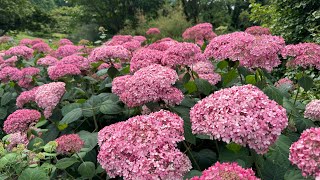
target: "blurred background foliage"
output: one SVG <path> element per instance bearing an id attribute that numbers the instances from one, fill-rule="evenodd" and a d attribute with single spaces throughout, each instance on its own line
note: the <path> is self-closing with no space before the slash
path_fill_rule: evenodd
<path id="1" fill-rule="evenodd" d="M 210 22 L 214 26 L 216 34 L 222 34 L 234 31 L 242 31 L 248 27 L 255 25 L 260 25 L 271 28 L 273 34 L 283 36 L 288 43 L 305 42 L 320 42 L 320 0 L 314 0 L 215 0 L 102 0 L 4 0 L 0 0 L 0 36 L 5 34 L 14 35 L 24 33 L 29 36 L 48 38 L 55 38 L 57 35 L 69 38 L 74 41 L 85 39 L 92 41 L 99 39 L 99 27 L 104 27 L 106 30 L 107 38 L 115 34 L 126 34 L 145 35 L 145 31 L 150 27 L 158 27 L 162 32 L 161 37 L 173 37 L 179 40 L 183 31 L 188 27 L 201 22 Z"/>

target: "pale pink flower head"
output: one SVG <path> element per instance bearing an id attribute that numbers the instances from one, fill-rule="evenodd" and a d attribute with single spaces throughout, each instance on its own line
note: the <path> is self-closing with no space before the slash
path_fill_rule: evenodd
<path id="1" fill-rule="evenodd" d="M 54 65 L 59 65 L 70 64 L 75 66 L 81 70 L 86 70 L 90 68 L 90 63 L 87 58 L 84 57 L 79 55 L 74 54 L 74 55 L 67 56 L 63 58 Z"/>
<path id="2" fill-rule="evenodd" d="M 114 79 L 112 83 L 112 92 L 116 94 L 120 97 L 120 100 L 124 102 L 127 106 L 132 107 L 140 106 L 146 103 L 151 102 L 156 102 L 162 100 L 168 103 L 173 105 L 178 104 L 182 101 L 183 95 L 181 91 L 176 88 L 172 86 L 178 78 L 177 73 L 172 69 L 156 64 L 154 64 L 147 67 L 142 68 L 134 73 L 134 75 L 121 76 Z M 168 96 L 168 92 L 172 93 L 171 96 Z"/>
<path id="3" fill-rule="evenodd" d="M 131 52 L 122 46 L 119 45 L 115 46 L 104 46 L 104 45 L 94 49 L 90 54 L 88 58 L 90 62 L 97 62 L 101 60 L 101 61 L 108 62 L 111 60 L 117 59 L 124 60 L 129 60 L 131 57 Z"/>
<path id="4" fill-rule="evenodd" d="M 55 80 L 57 80 L 65 76 L 70 75 L 80 75 L 81 73 L 80 69 L 75 65 L 71 64 L 58 64 L 60 65 L 56 65 L 48 67 L 47 71 L 50 79 Z"/>
<path id="5" fill-rule="evenodd" d="M 18 56 L 26 59 L 27 60 L 31 59 L 33 56 L 34 50 L 26 46 L 16 46 L 12 47 L 6 51 L 5 52 L 5 56 Z"/>
<path id="6" fill-rule="evenodd" d="M 83 48 L 82 46 L 68 45 L 62 45 L 64 46 L 60 46 L 55 52 L 56 57 L 61 58 L 72 55 L 77 53 Z"/>
<path id="7" fill-rule="evenodd" d="M 134 72 L 144 67 L 146 67 L 153 64 L 161 64 L 161 60 L 164 52 L 147 48 L 142 48 L 134 53 L 130 62 L 130 71 L 133 72 Z"/>
<path id="8" fill-rule="evenodd" d="M 182 35 L 183 39 L 194 40 L 197 44 L 202 46 L 204 42 L 204 40 L 210 41 L 212 39 L 217 36 L 212 30 L 212 25 L 209 23 L 202 23 L 186 29 Z"/>
<path id="9" fill-rule="evenodd" d="M 13 56 L 9 58 L 5 60 L 4 59 L 4 63 L 11 64 L 9 65 L 15 66 L 15 62 L 19 61 L 18 60 L 18 57 L 17 56 Z"/>
<path id="10" fill-rule="evenodd" d="M 306 118 L 310 119 L 314 121 L 320 121 L 320 100 L 312 100 L 311 102 L 307 104 L 305 109 L 304 116 Z"/>
<path id="11" fill-rule="evenodd" d="M 157 28 L 149 28 L 146 32 L 147 35 L 153 35 L 160 34 L 161 33 L 159 29 Z"/>
<path id="12" fill-rule="evenodd" d="M 78 134 L 69 134 L 67 135 L 63 135 L 55 140 L 57 143 L 58 144 L 57 147 L 56 152 L 57 150 L 57 154 L 71 154 L 80 152 L 84 145 L 84 141 L 82 140 Z"/>
<path id="13" fill-rule="evenodd" d="M 312 128 L 305 130 L 301 135 L 298 141 L 292 144 L 290 148 L 289 161 L 290 159 L 291 163 L 297 165 L 298 168 L 302 171 L 302 175 L 306 177 L 307 176 L 319 177 L 320 175 L 320 128 Z"/>
<path id="14" fill-rule="evenodd" d="M 37 64 L 43 66 L 51 66 L 55 65 L 58 61 L 58 59 L 49 55 L 48 55 L 45 57 L 41 58 L 37 60 Z"/>
<path id="15" fill-rule="evenodd" d="M 201 100 L 190 110 L 190 115 L 192 126 L 192 130 L 194 134 L 204 134 L 209 136 L 214 139 L 221 140 L 227 143 L 234 142 L 243 146 L 248 146 L 253 149 L 259 154 L 263 154 L 267 152 L 269 147 L 276 141 L 281 132 L 288 124 L 288 120 L 285 109 L 274 101 L 269 99 L 261 90 L 254 86 L 250 85 L 246 85 L 242 86 L 236 86 L 220 90 Z"/>
<path id="16" fill-rule="evenodd" d="M 221 81 L 221 77 L 220 74 L 214 72 L 214 67 L 212 63 L 208 60 L 204 60 L 206 61 L 201 61 L 196 63 L 191 66 L 193 71 L 195 71 L 199 76 L 199 78 L 207 80 L 210 84 L 214 85 Z"/>
<path id="17" fill-rule="evenodd" d="M 149 45 L 150 46 L 147 46 L 148 49 L 152 49 L 161 51 L 165 51 L 173 46 L 178 43 L 178 42 L 170 38 L 164 38 L 160 40 L 159 40 L 154 43 Z"/>
<path id="18" fill-rule="evenodd" d="M 282 56 L 285 58 L 292 57 L 288 60 L 287 65 L 289 67 L 298 67 L 300 66 L 304 68 L 310 67 L 314 67 L 320 70 L 320 45 L 313 43 L 298 43 L 300 44 L 292 45 L 288 45 L 284 48 L 282 52 Z"/>
<path id="19" fill-rule="evenodd" d="M 178 143 L 184 140 L 183 120 L 175 114 L 168 111 L 161 110 L 161 111 L 149 114 L 150 115 L 135 116 L 123 122 L 119 122 L 106 127 L 99 131 L 98 136 L 98 142 L 100 149 L 98 156 L 98 161 L 106 171 L 111 178 L 118 176 L 123 176 L 124 179 L 132 180 L 137 179 L 183 179 L 184 174 L 191 169 L 191 163 L 187 156 L 176 148 Z"/>
<path id="20" fill-rule="evenodd" d="M 191 43 L 184 42 L 182 43 L 178 43 L 174 45 L 165 51 L 163 57 L 161 61 L 162 65 L 170 66 L 173 67 L 179 65 L 189 65 L 189 66 L 200 61 L 202 61 L 205 59 L 201 51 L 200 47 L 195 44 Z"/>
<path id="21" fill-rule="evenodd" d="M 224 163 L 216 162 L 214 165 L 203 171 L 201 176 L 199 177 L 194 177 L 190 179 L 193 180 L 260 180 L 255 175 L 254 171 L 251 169 L 245 169 L 240 166 L 236 163 Z"/>
<path id="22" fill-rule="evenodd" d="M 69 45 L 73 45 L 73 42 L 68 39 L 64 38 L 65 39 L 60 39 L 59 42 L 59 46 Z"/>
<path id="23" fill-rule="evenodd" d="M 135 36 L 134 35 L 133 40 L 136 40 L 140 42 L 141 43 L 142 43 L 147 40 L 146 37 L 142 36 Z"/>
<path id="24" fill-rule="evenodd" d="M 25 132 L 29 127 L 32 123 L 34 123 L 38 122 L 41 117 L 41 113 L 36 110 L 24 109 L 20 109 L 22 110 L 17 110 L 8 116 L 4 123 L 3 130 L 8 134 L 19 132 Z"/>
<path id="25" fill-rule="evenodd" d="M 288 90 L 291 90 L 294 86 L 293 80 L 292 82 L 289 78 L 283 78 L 281 79 L 275 83 L 275 87 L 280 88 L 284 88 Z"/>
<path id="26" fill-rule="evenodd" d="M 256 36 L 265 35 L 271 35 L 270 29 L 268 28 L 263 27 L 259 26 L 251 26 L 253 27 L 248 27 L 245 31 L 245 32 Z"/>
<path id="27" fill-rule="evenodd" d="M 23 132 L 15 132 L 17 133 L 10 134 L 8 139 L 6 140 L 10 143 L 9 144 L 7 147 L 8 150 L 12 150 L 15 147 L 20 144 L 22 144 L 26 146 L 28 145 L 29 141 L 27 138 L 27 134 Z"/>
<path id="28" fill-rule="evenodd" d="M 32 46 L 32 49 L 38 52 L 39 53 L 47 53 L 51 51 L 52 50 L 49 45 L 43 42 L 35 44 Z"/>
<path id="29" fill-rule="evenodd" d="M 20 40 L 19 45 L 22 46 L 32 46 L 32 40 L 27 38 Z"/>

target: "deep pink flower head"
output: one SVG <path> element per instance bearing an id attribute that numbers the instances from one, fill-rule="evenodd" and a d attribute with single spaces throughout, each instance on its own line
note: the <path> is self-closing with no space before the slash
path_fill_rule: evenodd
<path id="1" fill-rule="evenodd" d="M 26 146 L 28 145 L 29 141 L 27 138 L 27 134 L 23 132 L 15 132 L 17 133 L 10 134 L 9 138 L 6 140 L 10 143 L 9 144 L 7 147 L 8 150 L 11 150 L 19 144 L 24 144 Z"/>
<path id="2" fill-rule="evenodd" d="M 157 28 L 149 28 L 146 32 L 147 36 L 148 35 L 160 34 L 161 33 L 159 29 Z"/>
<path id="3" fill-rule="evenodd" d="M 47 71 L 50 78 L 50 79 L 55 80 L 57 80 L 62 77 L 69 75 L 80 75 L 81 73 L 80 69 L 75 65 L 71 64 L 61 64 L 57 65 L 48 67 Z"/>
<path id="4" fill-rule="evenodd" d="M 170 38 L 164 38 L 160 40 L 159 40 L 154 43 L 149 45 L 147 48 L 161 51 L 165 51 L 173 46 L 178 43 L 178 42 Z"/>
<path id="5" fill-rule="evenodd" d="M 73 45 L 73 42 L 68 39 L 64 38 L 66 39 L 60 39 L 59 42 L 59 46 L 69 45 Z"/>
<path id="6" fill-rule="evenodd" d="M 118 95 L 123 102 L 130 107 L 134 107 L 142 105 L 149 102 L 154 102 L 162 100 L 169 104 L 178 104 L 182 101 L 184 96 L 181 91 L 176 88 L 172 86 L 178 78 L 177 73 L 172 69 L 156 64 L 143 68 L 142 68 L 134 73 L 134 75 L 121 76 L 114 79 L 112 83 L 112 92 Z"/>
<path id="7" fill-rule="evenodd" d="M 184 42 L 182 43 L 178 43 L 174 45 L 165 51 L 163 57 L 161 61 L 162 65 L 172 66 L 181 65 L 189 65 L 189 66 L 200 61 L 202 61 L 205 59 L 200 48 L 200 47 L 195 44 L 191 43 Z"/>
<path id="8" fill-rule="evenodd" d="M 133 72 L 134 72 L 144 67 L 146 67 L 153 64 L 161 64 L 161 60 L 164 52 L 147 48 L 142 48 L 134 53 L 130 62 L 130 71 Z"/>
<path id="9" fill-rule="evenodd" d="M 49 45 L 43 42 L 39 43 L 38 43 L 32 46 L 32 49 L 40 53 L 47 53 L 51 51 L 52 50 Z"/>
<path id="10" fill-rule="evenodd" d="M 260 26 L 251 26 L 253 27 L 248 27 L 245 31 L 245 32 L 256 36 L 265 35 L 271 35 L 270 29 L 269 28 L 265 28 Z"/>
<path id="11" fill-rule="evenodd" d="M 314 67 L 320 70 L 320 45 L 313 43 L 299 43 L 301 44 L 292 45 L 288 45 L 284 48 L 282 52 L 282 56 L 285 58 L 292 57 L 287 63 L 288 68 L 289 67 L 296 67 L 300 66 L 304 68 L 310 67 Z"/>
<path id="12" fill-rule="evenodd" d="M 15 81 L 17 81 L 21 79 L 22 78 L 22 74 L 20 70 L 14 67 L 7 66 L 0 70 L 0 81 L 6 82 L 10 80 Z"/>
<path id="13" fill-rule="evenodd" d="M 183 129 L 183 120 L 175 114 L 168 111 L 161 110 L 161 111 L 149 114 L 150 115 L 136 116 L 131 118 L 126 121 L 117 123 L 106 127 L 99 131 L 98 136 L 98 143 L 100 147 L 100 151 L 98 155 L 98 161 L 106 171 L 111 178 L 118 176 L 123 176 L 124 179 L 133 180 L 137 179 L 141 180 L 160 179 L 169 179 L 182 180 L 185 173 L 191 169 L 191 163 L 187 156 L 181 152 L 176 147 L 177 143 L 184 140 Z"/>
<path id="14" fill-rule="evenodd" d="M 223 163 L 217 162 L 212 166 L 202 172 L 202 176 L 200 177 L 194 177 L 190 179 L 192 180 L 260 180 L 255 175 L 254 171 L 251 169 L 245 169 L 240 166 L 236 163 Z"/>
<path id="15" fill-rule="evenodd" d="M 214 67 L 212 63 L 208 60 L 204 60 L 206 61 L 201 61 L 191 66 L 193 70 L 194 71 L 200 76 L 198 77 L 206 80 L 211 84 L 214 85 L 218 83 L 221 79 L 221 76 L 217 73 L 214 72 Z"/>
<path id="16" fill-rule="evenodd" d="M 61 46 L 56 50 L 55 54 L 58 58 L 62 58 L 68 56 L 78 53 L 83 47 L 82 46 L 68 45 L 63 45 L 65 46 Z"/>
<path id="17" fill-rule="evenodd" d="M 40 38 L 36 38 L 32 40 L 31 44 L 32 46 L 39 43 L 44 43 L 44 40 Z"/>
<path id="18" fill-rule="evenodd" d="M 198 134 L 205 134 L 210 136 L 214 139 L 221 140 L 228 143 L 232 141 L 243 146 L 247 145 L 259 154 L 263 154 L 267 152 L 269 147 L 276 141 L 281 132 L 288 124 L 288 120 L 285 109 L 274 101 L 269 99 L 261 90 L 254 86 L 250 85 L 246 85 L 242 86 L 236 86 L 220 90 L 198 102 L 190 111 L 191 120 L 193 133 Z"/>
<path id="19" fill-rule="evenodd" d="M 19 45 L 21 46 L 25 46 L 32 45 L 32 40 L 27 38 L 20 40 Z"/>
<path id="20" fill-rule="evenodd" d="M 142 36 L 135 36 L 134 35 L 133 40 L 136 40 L 140 42 L 141 43 L 142 43 L 147 40 L 146 37 Z"/>
<path id="21" fill-rule="evenodd" d="M 87 58 L 84 57 L 79 55 L 74 54 L 74 55 L 67 56 L 63 58 L 55 64 L 58 65 L 69 64 L 74 65 L 81 70 L 86 70 L 90 68 L 90 63 Z"/>
<path id="22" fill-rule="evenodd" d="M 4 123 L 3 130 L 7 133 L 9 134 L 19 132 L 23 132 L 27 130 L 32 123 L 34 123 L 38 122 L 41 117 L 41 113 L 36 110 L 24 109 L 20 109 L 22 110 L 17 110 L 8 116 Z"/>
<path id="23" fill-rule="evenodd" d="M 114 59 L 127 60 L 131 58 L 131 52 L 122 46 L 119 45 L 115 46 L 104 46 L 104 45 L 94 49 L 90 54 L 88 58 L 90 62 L 96 62 L 101 60 L 107 62 L 112 59 Z"/>
<path id="24" fill-rule="evenodd" d="M 12 47 L 6 51 L 5 52 L 5 56 L 19 56 L 25 58 L 27 60 L 31 59 L 33 56 L 33 54 L 34 50 L 26 46 L 15 46 L 13 47 Z"/>
<path id="25" fill-rule="evenodd" d="M 308 176 L 319 177 L 320 175 L 320 128 L 312 128 L 305 130 L 301 135 L 298 141 L 292 144 L 290 148 L 289 161 L 290 159 L 291 163 L 297 165 L 298 168 L 302 171 L 302 175 L 304 176 Z"/>
<path id="26" fill-rule="evenodd" d="M 304 116 L 306 118 L 308 118 L 314 121 L 320 121 L 320 100 L 312 100 L 311 102 L 307 104 L 305 109 Z"/>
<path id="27" fill-rule="evenodd" d="M 186 29 L 182 35 L 183 38 L 186 39 L 190 40 L 194 40 L 197 44 L 202 46 L 204 42 L 204 40 L 210 41 L 212 39 L 217 36 L 212 30 L 212 25 L 209 23 L 202 23 Z"/>
<path id="28" fill-rule="evenodd" d="M 84 141 L 82 140 L 78 134 L 70 134 L 66 135 L 63 135 L 55 140 L 57 143 L 58 144 L 57 147 L 56 152 L 57 150 L 57 154 L 71 154 L 80 152 L 80 151 L 84 145 Z"/>
<path id="29" fill-rule="evenodd" d="M 275 87 L 280 88 L 284 88 L 288 90 L 292 89 L 294 86 L 293 80 L 292 82 L 289 78 L 283 78 L 281 79 L 275 83 Z"/>
<path id="30" fill-rule="evenodd" d="M 49 55 L 46 55 L 48 56 L 38 59 L 37 64 L 43 66 L 51 66 L 55 65 L 58 61 L 58 59 Z"/>

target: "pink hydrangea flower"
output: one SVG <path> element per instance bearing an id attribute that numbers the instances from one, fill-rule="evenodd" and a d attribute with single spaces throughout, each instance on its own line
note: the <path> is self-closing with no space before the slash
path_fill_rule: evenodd
<path id="1" fill-rule="evenodd" d="M 47 71 L 50 78 L 50 79 L 54 80 L 58 80 L 58 79 L 67 75 L 80 75 L 81 73 L 80 69 L 75 65 L 71 64 L 61 64 L 57 65 L 48 67 Z"/>
<path id="2" fill-rule="evenodd" d="M 107 62 L 113 59 L 127 60 L 131 58 L 131 52 L 129 51 L 125 48 L 122 46 L 119 45 L 115 46 L 101 46 L 94 49 L 90 54 L 88 58 L 90 62 L 96 62 L 101 60 Z"/>
<path id="3" fill-rule="evenodd" d="M 44 40 L 40 38 L 36 38 L 32 40 L 31 43 L 32 46 L 39 43 L 44 43 Z"/>
<path id="4" fill-rule="evenodd" d="M 9 144 L 7 147 L 8 150 L 11 150 L 19 144 L 24 144 L 26 146 L 28 145 L 29 141 L 27 138 L 27 134 L 23 132 L 15 132 L 17 133 L 10 134 L 8 139 L 6 140 L 10 143 Z"/>
<path id="5" fill-rule="evenodd" d="M 134 75 L 121 76 L 114 79 L 112 83 L 112 92 L 118 95 L 123 102 L 130 107 L 134 107 L 142 105 L 149 102 L 156 102 L 162 100 L 170 104 L 178 104 L 183 100 L 183 95 L 181 91 L 172 86 L 178 78 L 177 73 L 172 69 L 156 64 L 143 68 L 142 68 L 134 73 Z M 171 93 L 169 97 L 169 93 Z"/>
<path id="6" fill-rule="evenodd" d="M 17 56 L 13 56 L 9 58 L 4 61 L 4 63 L 11 64 L 9 65 L 15 66 L 15 62 L 19 61 L 18 60 L 18 57 Z"/>
<path id="7" fill-rule="evenodd" d="M 121 45 L 127 42 L 129 42 L 133 40 L 133 37 L 130 35 L 117 35 L 113 36 L 111 40 L 103 44 L 107 46 L 112 46 Z"/>
<path id="8" fill-rule="evenodd" d="M 48 56 L 38 59 L 37 64 L 43 66 L 51 66 L 55 65 L 58 61 L 58 59 L 49 55 L 46 55 Z"/>
<path id="9" fill-rule="evenodd" d="M 34 50 L 26 46 L 16 46 L 12 47 L 6 51 L 5 52 L 5 56 L 19 56 L 25 58 L 27 60 L 31 59 L 33 56 Z"/>
<path id="10" fill-rule="evenodd" d="M 135 36 L 134 35 L 133 40 L 136 40 L 140 42 L 141 43 L 142 43 L 147 40 L 146 37 L 142 36 Z"/>
<path id="11" fill-rule="evenodd" d="M 160 34 L 161 33 L 159 29 L 157 28 L 149 28 L 146 32 L 147 35 L 151 35 Z"/>
<path id="12" fill-rule="evenodd" d="M 10 80 L 15 81 L 17 81 L 21 79 L 22 78 L 22 74 L 20 70 L 14 67 L 7 66 L 0 70 L 0 80 L 4 82 L 6 82 Z"/>
<path id="13" fill-rule="evenodd" d="M 71 45 L 63 45 L 65 46 L 60 46 L 56 51 L 55 53 L 56 57 L 62 58 L 68 56 L 78 53 L 83 47 L 79 46 Z"/>
<path id="14" fill-rule="evenodd" d="M 251 169 L 245 169 L 240 166 L 236 163 L 224 163 L 216 162 L 215 165 L 214 165 L 203 171 L 201 176 L 199 177 L 194 177 L 190 179 L 192 180 L 260 180 L 255 175 L 254 171 Z"/>
<path id="15" fill-rule="evenodd" d="M 161 51 L 165 51 L 173 46 L 178 43 L 178 42 L 170 38 L 164 38 L 160 40 L 159 40 L 154 43 L 149 45 L 148 47 L 147 45 L 147 48 Z"/>
<path id="16" fill-rule="evenodd" d="M 220 90 L 198 102 L 190 111 L 190 115 L 193 133 L 198 134 L 205 134 L 210 136 L 214 139 L 221 140 L 227 143 L 234 142 L 243 146 L 247 145 L 259 154 L 263 154 L 267 152 L 269 147 L 276 141 L 281 132 L 288 124 L 288 120 L 285 109 L 274 101 L 269 99 L 261 90 L 254 86 L 250 85 L 246 85 L 242 86 L 236 86 Z"/>
<path id="17" fill-rule="evenodd" d="M 192 66 L 193 71 L 195 71 L 199 76 L 199 78 L 207 80 L 210 84 L 214 85 L 221 81 L 221 77 L 220 74 L 214 72 L 214 67 L 212 63 L 208 60 L 204 61 L 201 61 L 193 65 Z"/>
<path id="18" fill-rule="evenodd" d="M 153 64 L 161 64 L 161 60 L 164 52 L 160 51 L 146 48 L 142 48 L 134 53 L 130 62 L 130 71 L 133 72 L 134 72 L 144 67 L 146 67 Z"/>
<path id="19" fill-rule="evenodd" d="M 245 32 L 256 36 L 265 35 L 271 35 L 270 29 L 269 28 L 265 28 L 260 26 L 251 26 L 253 27 L 248 27 L 245 31 Z"/>
<path id="20" fill-rule="evenodd" d="M 306 105 L 305 111 L 304 113 L 304 117 L 310 119 L 314 121 L 320 121 L 320 100 L 314 100 L 312 101 Z"/>
<path id="21" fill-rule="evenodd" d="M 132 52 L 140 48 L 141 46 L 141 42 L 137 40 L 134 40 L 127 42 L 121 45 L 123 46 L 123 47 Z"/>
<path id="22" fill-rule="evenodd" d="M 39 74 L 40 73 L 40 69 L 33 67 L 29 67 L 21 69 L 21 74 L 22 74 L 21 78 L 18 82 L 18 84 L 20 87 L 27 88 L 31 87 L 32 77 Z"/>
<path id="23" fill-rule="evenodd" d="M 16 106 L 19 108 L 23 108 L 24 104 L 34 101 L 35 101 L 35 98 L 38 87 L 36 87 L 32 89 L 31 90 L 22 92 L 17 98 L 16 101 Z"/>
<path id="24" fill-rule="evenodd" d="M 204 42 L 204 40 L 210 41 L 212 39 L 217 36 L 212 30 L 212 25 L 209 23 L 202 23 L 186 29 L 182 35 L 183 38 L 185 39 L 194 40 L 197 44 L 202 46 Z"/>
<path id="25" fill-rule="evenodd" d="M 8 116 L 4 123 L 3 130 L 7 133 L 9 134 L 18 132 L 22 132 L 26 131 L 29 127 L 29 125 L 33 123 L 38 122 L 41 117 L 41 113 L 36 110 L 24 109 L 20 109 L 22 110 L 17 110 Z"/>
<path id="26" fill-rule="evenodd" d="M 281 79 L 275 83 L 275 87 L 279 88 L 283 87 L 289 90 L 293 88 L 294 84 L 289 78 L 283 78 Z"/>
<path id="27" fill-rule="evenodd" d="M 69 45 L 73 45 L 73 42 L 68 39 L 64 38 L 65 39 L 60 39 L 59 42 L 59 46 Z"/>
<path id="28" fill-rule="evenodd" d="M 84 141 L 82 140 L 78 134 L 70 134 L 66 135 L 63 135 L 55 140 L 57 143 L 58 144 L 57 147 L 56 152 L 57 150 L 57 154 L 71 154 L 80 152 L 80 151 L 84 145 Z"/>
<path id="29" fill-rule="evenodd" d="M 308 176 L 319 177 L 320 175 L 320 128 L 312 128 L 305 130 L 301 135 L 298 141 L 292 144 L 290 148 L 289 161 L 290 159 L 291 163 L 297 165 L 300 170 L 302 171 L 302 175 L 304 176 Z"/>
<path id="30" fill-rule="evenodd" d="M 98 132 L 98 143 L 100 147 L 100 151 L 98 155 L 98 161 L 106 171 L 111 178 L 118 176 L 123 176 L 124 179 L 132 180 L 137 179 L 183 179 L 184 174 L 191 169 L 191 163 L 187 156 L 177 149 L 177 143 L 184 140 L 183 132 L 183 120 L 175 114 L 168 111 L 161 110 L 161 111 L 141 116 L 136 116 L 125 121 L 107 126 Z"/>
<path id="31" fill-rule="evenodd" d="M 98 68 L 98 70 L 106 69 L 111 67 L 111 65 L 107 63 L 102 63 Z M 123 66 L 119 63 L 115 63 L 113 64 L 116 69 L 119 69 Z"/>
<path id="32" fill-rule="evenodd" d="M 20 40 L 19 45 L 22 46 L 28 46 L 29 44 L 29 47 L 32 43 L 32 40 L 27 38 Z"/>
<path id="33" fill-rule="evenodd" d="M 35 44 L 32 46 L 32 49 L 40 53 L 47 53 L 51 51 L 52 50 L 49 45 L 43 42 Z"/>
<path id="34" fill-rule="evenodd" d="M 320 70 L 320 45 L 313 43 L 298 43 L 300 44 L 292 45 L 288 45 L 284 48 L 282 52 L 282 56 L 285 58 L 292 57 L 287 63 L 288 68 L 289 67 L 296 67 L 300 66 L 304 68 L 309 67 L 314 67 Z"/>
<path id="35" fill-rule="evenodd" d="M 182 43 L 178 43 L 174 45 L 165 51 L 163 57 L 161 61 L 162 65 L 174 66 L 179 65 L 191 65 L 197 62 L 205 60 L 204 59 L 204 57 L 201 51 L 200 47 L 195 44 L 191 43 L 184 42 Z"/>
<path id="36" fill-rule="evenodd" d="M 84 57 L 79 55 L 74 54 L 74 55 L 67 56 L 63 58 L 54 65 L 58 65 L 69 64 L 74 65 L 81 70 L 86 70 L 90 68 L 90 63 L 87 58 Z"/>

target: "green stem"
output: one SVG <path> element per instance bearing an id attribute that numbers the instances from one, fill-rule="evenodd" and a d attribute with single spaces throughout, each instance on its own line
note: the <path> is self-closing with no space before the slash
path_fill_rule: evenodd
<path id="1" fill-rule="evenodd" d="M 237 68 L 238 73 L 240 77 L 241 84 L 244 85 L 244 82 L 241 74 L 239 68 Z"/>
<path id="2" fill-rule="evenodd" d="M 80 157 L 78 153 L 75 153 L 77 157 L 81 160 L 82 163 L 84 163 L 83 159 Z"/>
<path id="3" fill-rule="evenodd" d="M 199 165 L 197 163 L 195 159 L 190 150 L 190 149 L 184 141 L 183 142 L 183 143 L 190 156 L 194 162 L 196 166 L 196 167 L 200 172 L 201 170 L 201 169 Z"/>
<path id="4" fill-rule="evenodd" d="M 218 156 L 220 155 L 219 146 L 218 147 L 218 142 L 219 141 L 215 140 L 215 145 L 217 150 Z"/>
<path id="5" fill-rule="evenodd" d="M 293 106 L 295 106 L 297 99 L 300 89 L 300 87 L 298 83 L 297 92 L 295 96 Z M 291 110 L 291 111 L 288 118 L 290 121 L 292 114 L 293 110 Z"/>

